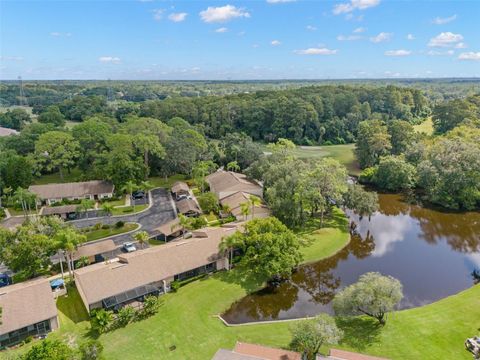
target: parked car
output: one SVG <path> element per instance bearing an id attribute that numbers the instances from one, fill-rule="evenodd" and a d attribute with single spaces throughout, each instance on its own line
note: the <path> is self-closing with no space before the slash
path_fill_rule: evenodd
<path id="1" fill-rule="evenodd" d="M 138 190 L 132 193 L 132 198 L 135 199 L 143 199 L 146 195 L 144 191 Z"/>
<path id="2" fill-rule="evenodd" d="M 12 282 L 10 276 L 6 275 L 8 274 L 0 273 L 0 287 L 4 287 L 10 285 Z"/>
<path id="3" fill-rule="evenodd" d="M 137 250 L 134 243 L 131 242 L 127 242 L 123 244 L 123 250 L 129 253 L 133 252 Z"/>

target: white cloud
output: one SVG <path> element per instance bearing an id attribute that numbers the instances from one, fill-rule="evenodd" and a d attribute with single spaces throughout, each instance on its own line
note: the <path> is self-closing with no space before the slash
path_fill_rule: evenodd
<path id="1" fill-rule="evenodd" d="M 405 50 L 401 49 L 399 50 L 393 50 L 385 51 L 384 55 L 386 56 L 397 57 L 402 57 L 411 55 L 412 52 L 408 50 Z"/>
<path id="2" fill-rule="evenodd" d="M 300 55 L 333 55 L 337 53 L 338 51 L 339 50 L 335 50 L 326 48 L 306 48 L 308 49 L 296 50 L 294 52 Z"/>
<path id="3" fill-rule="evenodd" d="M 273 40 L 272 42 L 271 40 L 271 45 L 273 46 L 277 46 L 281 45 L 281 42 L 278 40 Z"/>
<path id="4" fill-rule="evenodd" d="M 307 25 L 306 28 L 307 30 L 312 31 L 316 31 L 317 29 L 318 28 L 312 25 Z"/>
<path id="5" fill-rule="evenodd" d="M 216 29 L 215 32 L 218 33 L 223 33 L 228 32 L 228 28 L 224 27 L 223 27 Z"/>
<path id="6" fill-rule="evenodd" d="M 437 17 L 432 20 L 432 23 L 437 25 L 441 25 L 449 23 L 455 20 L 456 20 L 457 16 L 455 13 L 454 15 L 445 18 Z"/>
<path id="7" fill-rule="evenodd" d="M 357 35 L 338 35 L 337 38 L 337 40 L 342 41 L 353 41 L 362 39 L 364 37 Z"/>
<path id="8" fill-rule="evenodd" d="M 426 54 L 430 56 L 450 56 L 454 55 L 454 50 L 440 51 L 433 50 L 429 50 Z"/>
<path id="9" fill-rule="evenodd" d="M 353 33 L 362 33 L 366 31 L 367 30 L 363 27 L 359 27 L 355 29 L 354 28 Z"/>
<path id="10" fill-rule="evenodd" d="M 265 0 L 268 2 L 266 3 L 274 4 L 283 3 L 294 2 L 297 0 Z"/>
<path id="11" fill-rule="evenodd" d="M 459 43 L 463 40 L 463 36 L 460 34 L 455 34 L 451 32 L 443 32 L 438 35 L 430 40 L 428 44 L 429 47 L 450 47 L 454 46 L 458 43 Z"/>
<path id="12" fill-rule="evenodd" d="M 458 59 L 463 60 L 467 60 L 480 61 L 480 52 L 464 52 L 466 53 L 461 53 L 458 57 Z"/>
<path id="13" fill-rule="evenodd" d="M 350 0 L 350 2 L 346 3 L 341 3 L 334 6 L 333 10 L 333 14 L 337 15 L 351 12 L 355 10 L 363 10 L 372 7 L 374 7 L 380 4 L 380 0 Z"/>
<path id="14" fill-rule="evenodd" d="M 227 5 L 220 7 L 208 7 L 207 9 L 200 12 L 200 16 L 203 21 L 207 23 L 222 22 L 226 22 L 231 20 L 235 18 L 243 18 L 241 17 L 249 18 L 250 14 L 243 8 L 238 8 L 232 5 Z"/>
<path id="15" fill-rule="evenodd" d="M 468 47 L 467 44 L 466 44 L 462 42 L 458 43 L 454 46 L 454 48 L 459 49 L 464 49 Z"/>
<path id="16" fill-rule="evenodd" d="M 165 10 L 163 9 L 153 9 L 152 11 L 154 20 L 159 21 L 163 18 L 163 15 Z"/>
<path id="17" fill-rule="evenodd" d="M 188 14 L 184 12 L 180 12 L 182 13 L 172 13 L 168 16 L 169 20 L 173 21 L 174 22 L 181 22 L 185 20 Z"/>
<path id="18" fill-rule="evenodd" d="M 393 34 L 391 33 L 382 32 L 375 36 L 370 38 L 370 41 L 377 43 L 388 41 L 390 40 Z"/>
<path id="19" fill-rule="evenodd" d="M 415 40 L 415 36 L 412 34 L 408 34 L 406 37 L 407 40 Z"/>
<path id="20" fill-rule="evenodd" d="M 98 61 L 102 63 L 108 63 L 117 64 L 121 61 L 119 57 L 105 56 L 103 56 L 98 58 Z"/>

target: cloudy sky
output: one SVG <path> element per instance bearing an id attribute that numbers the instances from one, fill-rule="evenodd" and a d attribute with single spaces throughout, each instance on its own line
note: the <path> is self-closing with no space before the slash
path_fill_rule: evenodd
<path id="1" fill-rule="evenodd" d="M 14 79 L 20 75 L 25 79 L 290 79 L 432 77 L 480 77 L 480 36 L 479 27 L 480 1 L 402 1 L 380 0 L 302 1 L 283 0 L 229 1 L 163 1 L 159 0 L 115 1 L 44 1 L 0 0 L 0 79 Z"/>

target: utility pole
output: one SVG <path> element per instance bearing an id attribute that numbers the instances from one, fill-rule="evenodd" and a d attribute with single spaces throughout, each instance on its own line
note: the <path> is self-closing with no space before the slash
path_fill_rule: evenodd
<path id="1" fill-rule="evenodd" d="M 18 103 L 19 101 L 19 106 L 28 106 L 27 97 L 26 97 L 23 85 L 22 77 L 20 76 L 18 76 L 19 86 L 19 96 Z"/>

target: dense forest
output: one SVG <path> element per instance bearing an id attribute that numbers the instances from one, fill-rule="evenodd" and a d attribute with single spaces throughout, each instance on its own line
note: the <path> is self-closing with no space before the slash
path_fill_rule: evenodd
<path id="1" fill-rule="evenodd" d="M 480 95 L 471 94 L 477 83 L 468 81 L 463 84 L 452 82 L 442 87 L 435 82 L 427 83 L 431 87 L 438 86 L 446 94 L 449 89 L 455 90 L 446 98 L 438 90 L 436 101 L 415 82 L 411 88 L 403 85 L 345 84 L 297 87 L 297 83 L 229 83 L 223 87 L 222 83 L 139 83 L 113 82 L 109 88 L 83 82 L 55 82 L 26 84 L 25 94 L 32 111 L 28 113 L 24 107 L 14 107 L 0 113 L 0 125 L 21 131 L 19 135 L 0 138 L 0 187 L 14 189 L 27 187 L 36 176 L 59 172 L 63 175 L 75 169 L 81 172 L 81 179 L 109 179 L 119 188 L 129 181 L 140 182 L 153 175 L 166 176 L 179 173 L 191 176 L 203 162 L 213 161 L 219 166 L 234 162 L 244 171 L 262 157 L 262 144 L 288 140 L 298 145 L 324 145 L 356 142 L 356 155 L 363 171 L 359 180 L 389 191 L 419 190 L 426 200 L 450 208 L 469 210 L 480 206 L 480 141 L 478 132 L 480 127 Z M 183 96 L 169 92 L 188 88 L 195 85 L 200 89 L 224 89 L 229 95 Z M 429 135 L 415 132 L 413 126 L 431 117 L 435 134 Z M 4 103 L 8 103 L 18 85 L 4 82 L 0 88 Z M 249 92 L 244 87 L 268 86 L 285 87 Z M 156 94 L 152 99 L 144 98 L 146 87 Z M 128 99 L 135 90 L 144 96 Z M 101 93 L 106 91 L 112 95 L 113 99 Z M 165 90 L 161 98 L 158 94 L 160 89 Z"/>

